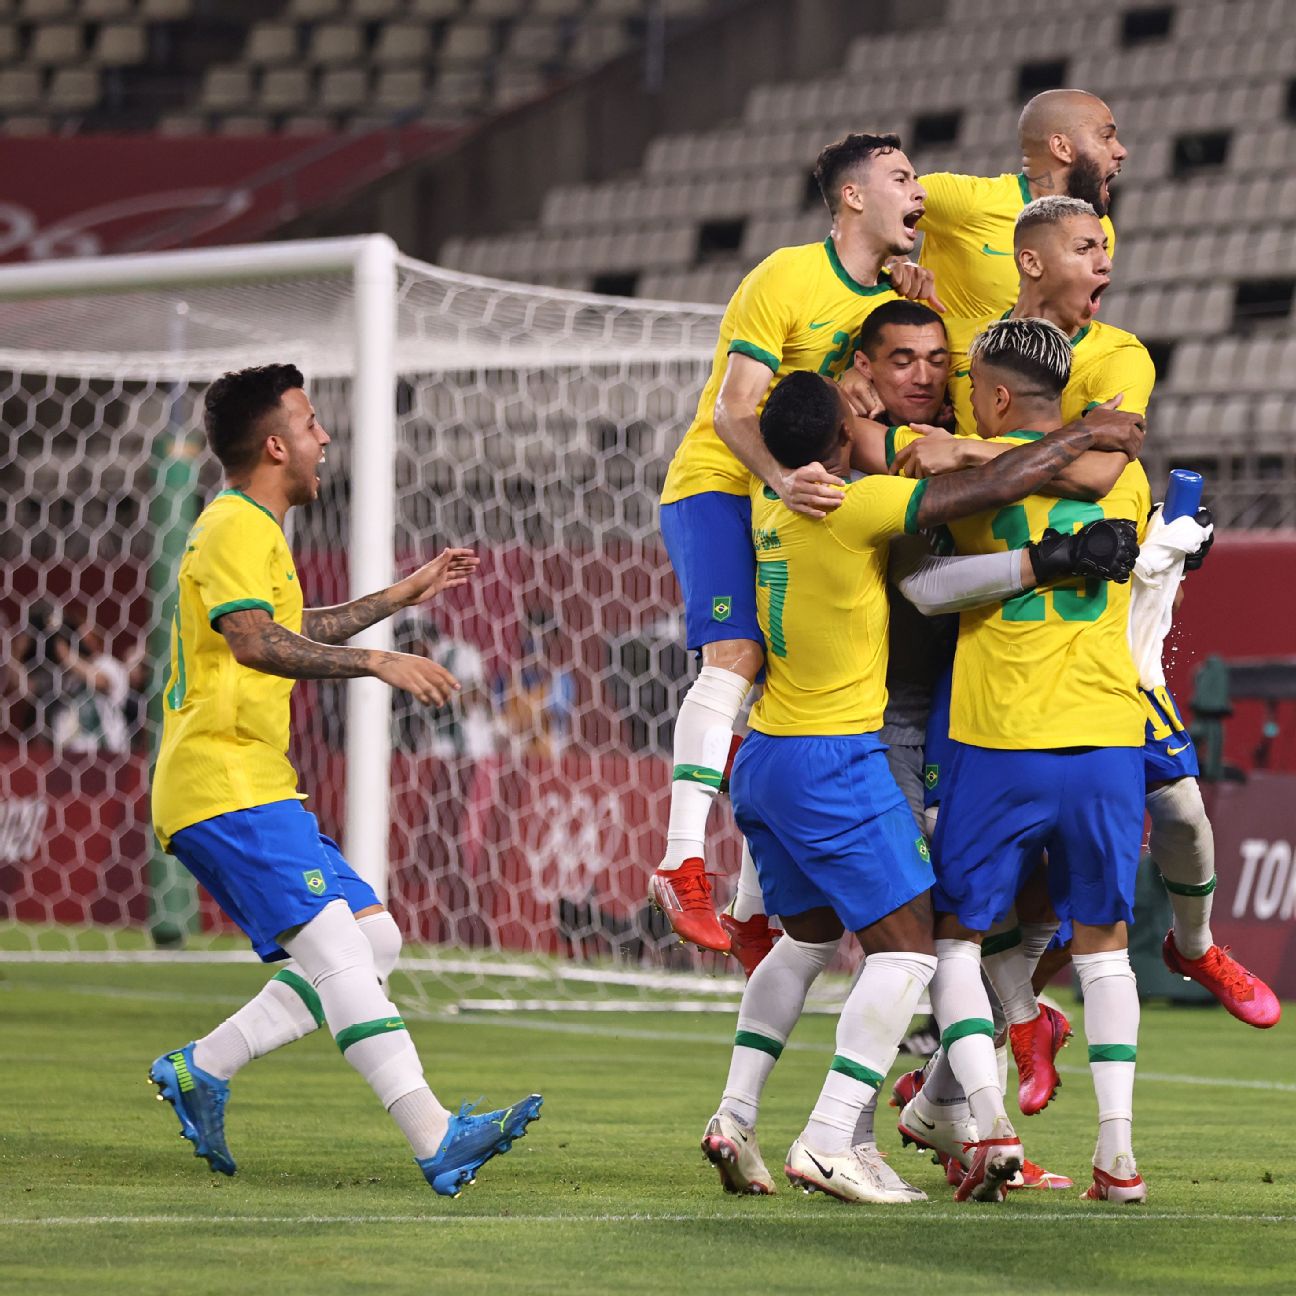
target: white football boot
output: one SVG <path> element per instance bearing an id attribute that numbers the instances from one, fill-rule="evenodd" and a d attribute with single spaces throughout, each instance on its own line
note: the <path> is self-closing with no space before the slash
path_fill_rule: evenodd
<path id="1" fill-rule="evenodd" d="M 949 1172 L 951 1160 L 966 1171 L 972 1164 L 972 1154 L 968 1146 L 977 1140 L 976 1126 L 970 1115 L 958 1120 L 941 1119 L 938 1110 L 928 1103 L 920 1103 L 919 1095 L 915 1095 L 902 1109 L 898 1125 L 902 1143 L 931 1151 L 939 1164 Z"/>
<path id="2" fill-rule="evenodd" d="M 706 1157 L 717 1169 L 725 1192 L 746 1195 L 771 1195 L 775 1191 L 772 1178 L 762 1159 L 754 1130 L 728 1111 L 720 1110 L 710 1119 L 700 1147 Z"/>
<path id="3" fill-rule="evenodd" d="M 808 1192 L 820 1191 L 846 1202 L 905 1204 L 927 1200 L 926 1194 L 904 1180 L 891 1168 L 874 1144 L 858 1144 L 844 1153 L 826 1155 L 813 1152 L 799 1137 L 789 1149 L 784 1170 L 791 1184 Z"/>

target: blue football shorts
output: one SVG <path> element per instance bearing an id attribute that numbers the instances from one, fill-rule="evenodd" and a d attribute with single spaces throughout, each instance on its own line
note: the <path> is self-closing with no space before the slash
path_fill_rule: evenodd
<path id="1" fill-rule="evenodd" d="M 260 959 L 269 962 L 288 957 L 276 939 L 283 933 L 308 923 L 329 903 L 342 898 L 354 913 L 380 903 L 372 887 L 358 876 L 342 856 L 336 843 L 320 831 L 317 819 L 295 798 L 216 816 L 180 830 L 172 836 L 171 851 L 248 937 Z"/>
<path id="2" fill-rule="evenodd" d="M 849 931 L 863 930 L 928 890 L 934 881 L 927 844 L 888 766 L 885 747 L 873 733 L 845 736 L 774 737 L 753 731 L 740 746 L 731 776 L 730 793 L 736 819 L 751 848 L 767 912 L 788 917 L 823 907 L 832 908 Z"/>
<path id="3" fill-rule="evenodd" d="M 923 777 L 924 808 L 929 809 L 940 805 L 948 785 L 950 765 L 955 744 L 949 736 L 953 661 L 941 675 L 934 686 L 925 738 Z"/>
<path id="4" fill-rule="evenodd" d="M 1183 723 L 1173 696 L 1165 686 L 1152 690 L 1139 688 L 1146 715 L 1144 755 L 1146 783 L 1149 787 L 1156 783 L 1199 776 L 1199 764 L 1195 746 Z"/>
<path id="5" fill-rule="evenodd" d="M 748 497 L 713 491 L 691 496 L 660 507 L 660 526 L 667 552 L 681 589 L 685 607 L 686 647 L 697 652 L 707 643 L 747 639 L 765 647 L 756 609 L 756 560 L 751 533 L 751 505 Z"/>
<path id="6" fill-rule="evenodd" d="M 1133 898 L 1144 823 L 1143 751 L 1140 747 L 1020 751 L 991 749 L 959 743 L 954 746 L 952 764 L 932 845 L 937 879 L 933 900 L 937 912 L 952 913 L 969 929 L 984 932 L 1008 913 L 1024 880 L 1047 851 L 1050 894 L 1058 913 L 1094 927 L 1133 919 Z"/>

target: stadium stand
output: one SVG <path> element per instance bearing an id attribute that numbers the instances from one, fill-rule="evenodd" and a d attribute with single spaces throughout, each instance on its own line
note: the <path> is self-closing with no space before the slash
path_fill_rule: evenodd
<path id="1" fill-rule="evenodd" d="M 622 53 L 643 39 L 656 14 L 667 24 L 702 13 L 712 0 L 395 0 L 20 0 L 0 5 L 0 121 L 8 134 L 41 134 L 54 131 L 155 129 L 171 134 L 222 133 L 245 136 L 277 131 L 306 134 L 369 129 L 398 117 L 441 127 L 515 105 Z"/>
<path id="2" fill-rule="evenodd" d="M 1296 273 L 1296 179 L 1296 33 L 1283 0 L 1178 0 L 1138 7 L 1077 0 L 1067 19 L 1022 23 L 1039 9 L 1023 0 L 960 0 L 937 26 L 858 37 L 846 50 L 842 68 L 812 80 L 752 86 L 740 121 L 652 139 L 637 173 L 601 182 L 554 187 L 546 196 L 536 227 L 490 236 L 450 239 L 440 249 L 443 264 L 468 271 L 663 300 L 726 302 L 742 274 L 776 247 L 822 238 L 825 214 L 808 170 L 822 144 L 853 129 L 898 129 L 919 171 L 950 170 L 989 175 L 1016 169 L 1016 116 L 1022 100 L 1047 85 L 1078 84 L 1107 98 L 1132 155 L 1115 193 L 1113 215 L 1119 235 L 1115 286 L 1104 302 L 1103 318 L 1138 333 L 1152 352 L 1161 375 L 1153 413 L 1176 428 L 1177 462 L 1194 454 L 1221 485 L 1236 476 L 1234 525 L 1289 525 L 1296 520 L 1262 485 L 1273 477 L 1296 479 L 1288 428 L 1272 393 L 1291 386 L 1296 347 L 1290 308 Z M 1249 430 L 1248 452 L 1221 462 L 1219 434 Z M 921 96 L 913 92 L 915 54 L 925 69 Z M 1149 444 L 1154 474 L 1165 453 Z M 1076 20 L 1084 24 L 1085 42 L 1077 49 Z"/>

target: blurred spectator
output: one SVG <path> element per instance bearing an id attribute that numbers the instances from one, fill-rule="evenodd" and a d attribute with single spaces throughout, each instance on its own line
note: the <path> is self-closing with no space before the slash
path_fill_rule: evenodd
<path id="1" fill-rule="evenodd" d="M 611 665 L 608 682 L 608 699 L 617 716 L 624 721 L 624 737 L 630 751 L 670 753 L 680 685 L 689 677 L 689 658 L 683 646 L 684 634 L 681 613 L 674 610 L 646 620 L 639 630 L 619 637 L 609 645 Z"/>
<path id="2" fill-rule="evenodd" d="M 563 660 L 566 650 L 553 610 L 547 604 L 531 604 L 526 611 L 526 631 L 519 660 L 509 679 L 496 684 L 511 745 L 519 756 L 537 755 L 550 758 L 560 755 L 570 738 L 575 702 L 575 679 Z"/>
<path id="3" fill-rule="evenodd" d="M 55 636 L 51 642 L 53 656 L 62 669 L 56 708 L 52 712 L 52 737 L 56 749 L 75 752 L 107 751 L 117 753 L 125 752 L 130 744 L 126 710 L 130 692 L 131 667 L 107 653 L 101 636 L 93 629 L 83 628 Z"/>
<path id="4" fill-rule="evenodd" d="M 56 610 L 45 604 L 36 604 L 29 610 L 26 626 L 12 637 L 4 660 L 3 689 L 8 711 L 6 733 L 11 737 L 51 738 L 54 715 L 59 705 L 62 671 L 57 654 L 71 633 Z"/>
<path id="5" fill-rule="evenodd" d="M 429 657 L 456 676 L 462 688 L 443 708 L 428 708 L 400 692 L 393 697 L 394 744 L 401 750 L 447 759 L 480 759 L 493 753 L 497 744 L 497 731 L 486 686 L 483 656 L 477 646 L 442 633 L 437 622 L 418 609 L 410 609 L 396 617 L 393 629 L 395 650 Z"/>

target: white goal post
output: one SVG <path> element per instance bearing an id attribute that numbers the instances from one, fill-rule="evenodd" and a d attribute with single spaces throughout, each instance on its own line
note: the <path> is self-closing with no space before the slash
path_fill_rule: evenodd
<path id="1" fill-rule="evenodd" d="M 426 615 L 401 615 L 368 631 L 362 642 L 434 654 L 465 686 L 455 704 L 434 713 L 396 699 L 375 680 L 301 683 L 295 692 L 292 755 L 319 821 L 387 900 L 406 937 L 407 1006 L 442 1009 L 732 1004 L 742 985 L 736 964 L 680 946 L 644 897 L 664 839 L 673 713 L 688 676 L 676 590 L 657 533 L 656 503 L 668 460 L 693 415 L 718 336 L 718 308 L 601 297 L 457 274 L 404 257 L 383 235 L 0 267 L 0 480 L 6 520 L 0 551 L 0 619 L 9 659 L 0 752 L 0 959 L 238 957 L 238 934 L 151 839 L 147 791 L 175 571 L 192 518 L 221 483 L 201 438 L 201 394 L 222 371 L 271 362 L 297 363 L 331 438 L 319 502 L 291 514 L 290 535 L 308 604 L 332 604 L 379 588 L 447 544 L 472 545 L 484 559 L 478 579 Z M 721 798 L 714 861 L 722 900 L 740 848 Z M 96 660 L 121 688 L 95 692 L 67 659 Z"/>

